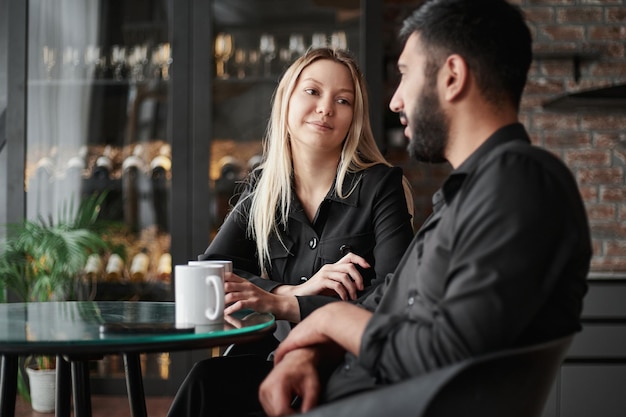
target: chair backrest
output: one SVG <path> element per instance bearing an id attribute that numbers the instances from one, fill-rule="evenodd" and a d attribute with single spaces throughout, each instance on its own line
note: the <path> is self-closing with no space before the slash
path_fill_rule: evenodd
<path id="1" fill-rule="evenodd" d="M 573 339 L 573 334 L 566 337 L 539 344 L 494 353 L 466 360 L 401 382 L 325 404 L 301 416 L 303 417 L 444 417 L 540 417 L 554 380 L 567 350 Z"/>
<path id="2" fill-rule="evenodd" d="M 462 415 L 488 417 L 504 416 L 509 417 L 537 417 L 541 415 L 552 386 L 566 352 L 572 342 L 573 334 L 566 337 L 535 345 L 490 354 L 467 361 L 457 371 L 434 395 L 426 407 L 423 417 L 457 416 Z"/>

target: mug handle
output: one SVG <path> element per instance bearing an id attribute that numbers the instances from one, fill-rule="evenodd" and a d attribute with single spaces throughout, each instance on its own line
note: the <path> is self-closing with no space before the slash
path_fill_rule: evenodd
<path id="1" fill-rule="evenodd" d="M 223 285 L 221 277 L 214 275 L 210 275 L 206 277 L 205 282 L 207 286 L 212 287 L 213 292 L 215 295 L 216 302 L 213 309 L 209 308 L 205 309 L 205 316 L 210 320 L 214 320 L 218 319 L 221 315 L 224 309 L 224 300 Z"/>

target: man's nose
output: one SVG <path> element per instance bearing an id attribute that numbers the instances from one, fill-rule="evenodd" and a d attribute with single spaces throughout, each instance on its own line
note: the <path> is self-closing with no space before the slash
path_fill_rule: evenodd
<path id="1" fill-rule="evenodd" d="M 398 90 L 399 89 L 396 89 L 393 95 L 389 104 L 389 108 L 394 112 L 398 113 L 402 111 L 402 102 L 399 95 Z"/>

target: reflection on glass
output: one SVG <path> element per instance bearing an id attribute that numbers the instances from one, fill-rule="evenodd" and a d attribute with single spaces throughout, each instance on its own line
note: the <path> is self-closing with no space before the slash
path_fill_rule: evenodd
<path id="1" fill-rule="evenodd" d="M 52 72 L 54 67 L 56 63 L 55 58 L 55 49 L 44 44 L 43 49 L 43 62 L 45 70 L 46 77 L 48 80 L 52 79 Z"/>
<path id="2" fill-rule="evenodd" d="M 253 49 L 248 51 L 248 71 L 251 76 L 258 76 L 259 74 L 260 57 L 260 53 L 257 49 Z"/>
<path id="3" fill-rule="evenodd" d="M 154 74 L 156 79 L 169 80 L 169 67 L 172 62 L 171 54 L 170 45 L 169 43 L 164 43 L 157 45 L 153 53 L 151 61 L 154 69 Z"/>
<path id="4" fill-rule="evenodd" d="M 169 353 L 160 353 L 157 359 L 157 362 L 159 366 L 159 375 L 161 379 L 166 380 L 169 378 L 169 367 L 171 362 L 170 358 Z"/>
<path id="5" fill-rule="evenodd" d="M 78 78 L 78 68 L 80 64 L 80 54 L 78 49 L 70 46 L 66 46 L 63 52 L 62 63 L 62 68 L 64 73 L 64 77 L 72 79 Z"/>
<path id="6" fill-rule="evenodd" d="M 347 49 L 347 42 L 346 33 L 343 31 L 336 31 L 331 34 L 331 41 L 330 46 L 335 49 Z"/>
<path id="7" fill-rule="evenodd" d="M 312 35 L 312 39 L 311 46 L 313 48 L 318 48 L 327 46 L 327 43 L 326 34 L 317 32 Z"/>
<path id="8" fill-rule="evenodd" d="M 88 45 L 85 49 L 84 54 L 85 76 L 86 79 L 93 79 L 100 78 L 103 72 L 106 61 L 105 57 L 101 56 L 100 51 L 100 47 L 93 45 Z"/>
<path id="9" fill-rule="evenodd" d="M 126 48 L 118 45 L 113 45 L 110 58 L 111 66 L 113 70 L 113 76 L 115 80 L 122 80 L 125 78 L 126 56 Z"/>
<path id="10" fill-rule="evenodd" d="M 290 59 L 293 60 L 305 53 L 305 49 L 304 38 L 302 34 L 294 34 L 296 33 L 290 35 L 289 40 L 289 49 L 291 57 Z"/>
<path id="11" fill-rule="evenodd" d="M 288 66 L 291 61 L 291 54 L 288 48 L 280 48 L 279 53 L 279 59 L 280 63 L 286 67 Z"/>
<path id="12" fill-rule="evenodd" d="M 234 64 L 237 78 L 241 79 L 245 78 L 246 74 L 246 68 L 247 54 L 245 49 L 237 48 L 234 54 Z"/>
<path id="13" fill-rule="evenodd" d="M 225 33 L 218 33 L 215 39 L 214 52 L 215 55 L 217 68 L 216 69 L 216 76 L 219 78 L 228 78 L 228 74 L 226 70 L 226 64 L 233 54 L 234 47 L 233 38 L 231 34 Z"/>
<path id="14" fill-rule="evenodd" d="M 267 76 L 271 75 L 271 64 L 272 60 L 276 57 L 276 48 L 274 36 L 267 34 L 262 34 L 260 40 L 260 44 L 259 49 L 264 61 L 264 75 Z"/>
<path id="15" fill-rule="evenodd" d="M 138 45 L 131 48 L 127 58 L 127 62 L 130 69 L 130 78 L 135 81 L 143 81 L 145 77 L 145 68 L 148 62 L 147 45 Z"/>

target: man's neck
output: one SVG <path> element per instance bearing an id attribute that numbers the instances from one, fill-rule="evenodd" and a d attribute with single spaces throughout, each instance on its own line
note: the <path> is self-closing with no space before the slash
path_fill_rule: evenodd
<path id="1" fill-rule="evenodd" d="M 448 144 L 446 151 L 446 157 L 448 161 L 455 169 L 459 166 L 495 132 L 502 127 L 519 122 L 516 111 L 513 109 L 508 110 L 499 108 L 495 110 L 493 106 L 479 103 L 476 103 L 463 110 L 461 108 L 451 120 Z"/>

